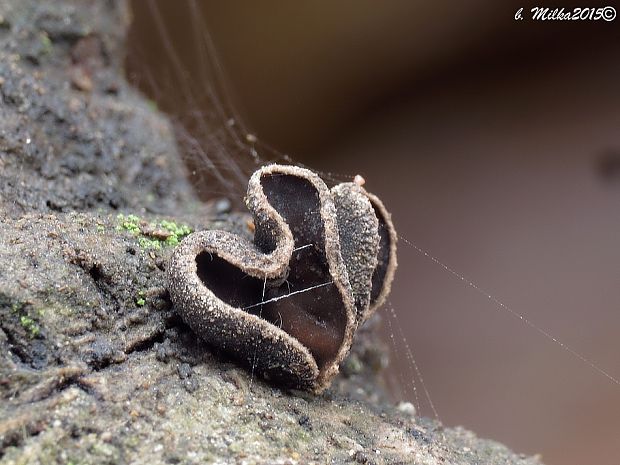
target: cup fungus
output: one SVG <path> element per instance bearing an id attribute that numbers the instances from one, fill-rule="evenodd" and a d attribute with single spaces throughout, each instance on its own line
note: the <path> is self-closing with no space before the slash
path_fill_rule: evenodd
<path id="1" fill-rule="evenodd" d="M 176 310 L 195 333 L 208 343 L 219 348 L 252 368 L 253 372 L 287 386 L 318 392 L 324 390 L 338 371 L 338 366 L 350 349 L 355 331 L 385 299 L 389 292 L 396 265 L 396 235 L 388 213 L 379 199 L 366 191 L 359 183 L 342 183 L 331 189 L 312 171 L 297 167 L 273 164 L 254 172 L 249 182 L 246 203 L 254 218 L 254 238 L 252 242 L 229 232 L 212 230 L 193 233 L 183 240 L 173 254 L 167 272 L 168 288 Z"/>

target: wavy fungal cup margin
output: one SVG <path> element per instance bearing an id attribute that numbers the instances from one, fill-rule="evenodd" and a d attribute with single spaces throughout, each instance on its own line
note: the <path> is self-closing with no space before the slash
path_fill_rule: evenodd
<path id="1" fill-rule="evenodd" d="M 263 167 L 254 173 L 249 181 L 246 204 L 254 218 L 255 229 L 253 242 L 226 231 L 209 230 L 190 234 L 174 251 L 167 270 L 168 288 L 176 310 L 195 333 L 208 343 L 224 351 L 266 378 L 291 387 L 317 392 L 323 391 L 338 372 L 338 367 L 350 349 L 355 331 L 387 297 L 396 267 L 396 235 L 388 213 L 380 200 L 355 183 L 342 183 L 331 189 L 311 170 L 274 164 Z"/>

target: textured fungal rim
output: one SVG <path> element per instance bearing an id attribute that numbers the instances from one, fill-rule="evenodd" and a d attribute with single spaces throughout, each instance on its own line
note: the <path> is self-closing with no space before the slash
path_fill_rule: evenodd
<path id="1" fill-rule="evenodd" d="M 379 264 L 378 257 L 380 241 L 379 230 L 380 223 L 376 213 L 376 209 L 371 200 L 367 191 L 360 184 L 353 182 L 345 182 L 332 187 L 330 191 L 336 203 L 340 201 L 343 208 L 338 212 L 344 216 L 337 218 L 347 221 L 355 222 L 359 221 L 358 226 L 370 223 L 375 223 L 370 227 L 374 229 L 376 243 L 371 245 L 365 242 L 364 246 L 371 247 L 374 245 L 374 253 L 369 257 L 367 254 L 366 258 L 370 258 L 371 272 L 363 286 L 366 288 L 367 300 L 366 305 L 358 310 L 356 317 L 358 324 L 366 320 L 370 309 L 374 273 Z M 366 231 L 362 231 L 358 230 L 359 236 L 353 240 L 356 242 L 356 254 L 359 254 L 359 248 L 361 244 L 362 237 Z M 364 207 L 367 207 L 366 215 L 372 215 L 372 218 L 365 218 L 360 221 L 354 214 L 363 213 Z M 353 213 L 349 209 L 355 206 L 361 208 Z M 366 204 L 363 206 L 359 205 L 359 201 Z M 349 200 L 342 203 L 343 198 Z M 341 246 L 343 236 L 341 234 Z M 348 259 L 355 261 L 355 258 Z"/>
<path id="2" fill-rule="evenodd" d="M 340 364 L 348 354 L 357 325 L 356 320 L 356 311 L 347 271 L 340 252 L 339 237 L 336 214 L 336 209 L 329 190 L 323 180 L 315 173 L 307 169 L 294 166 L 272 164 L 261 168 L 252 175 L 249 184 L 248 193 L 256 184 L 260 185 L 260 179 L 265 175 L 275 175 L 282 174 L 300 177 L 310 182 L 319 194 L 320 214 L 323 224 L 325 251 L 330 275 L 342 298 L 346 319 L 345 330 L 340 348 L 332 361 L 326 365 L 324 369 L 319 371 L 315 391 L 320 392 L 327 388 L 331 379 L 338 373 Z M 261 187 L 261 193 L 266 203 L 266 197 Z M 280 215 L 276 213 L 283 222 Z M 286 225 L 289 232 L 290 228 Z"/>
<path id="3" fill-rule="evenodd" d="M 381 200 L 375 195 L 364 190 L 374 208 L 380 223 L 383 221 L 388 232 L 390 242 L 389 246 L 388 261 L 384 278 L 382 284 L 381 290 L 375 300 L 370 303 L 369 308 L 362 321 L 366 321 L 375 311 L 385 303 L 390 292 L 395 273 L 398 266 L 397 257 L 397 248 L 398 236 L 392 221 L 390 214 Z"/>
<path id="4" fill-rule="evenodd" d="M 177 310 L 188 322 L 195 318 L 195 313 L 203 314 L 189 326 L 198 326 L 225 324 L 230 328 L 237 327 L 250 338 L 267 338 L 279 346 L 272 352 L 283 354 L 283 364 L 292 361 L 303 368 L 298 372 L 281 365 L 281 371 L 299 377 L 295 383 L 298 387 L 319 393 L 328 387 L 331 380 L 339 371 L 339 366 L 349 351 L 357 324 L 357 313 L 346 267 L 341 254 L 335 204 L 328 188 L 319 176 L 309 170 L 292 166 L 268 165 L 256 171 L 250 178 L 246 200 L 248 208 L 258 222 L 257 227 L 266 227 L 271 234 L 264 236 L 269 240 L 274 238 L 275 246 L 267 255 L 253 244 L 256 253 L 250 266 L 238 256 L 243 247 L 228 250 L 220 247 L 228 241 L 239 241 L 239 236 L 223 231 L 206 231 L 188 236 L 173 253 L 168 272 L 169 289 Z M 252 277 L 260 279 L 279 278 L 291 261 L 295 240 L 289 226 L 275 208 L 270 205 L 261 183 L 262 177 L 271 175 L 288 175 L 307 180 L 318 195 L 319 213 L 324 239 L 324 254 L 329 275 L 339 294 L 339 306 L 344 312 L 344 325 L 337 352 L 319 367 L 310 349 L 292 335 L 266 320 L 243 309 L 231 305 L 217 296 L 202 280 L 199 274 L 196 259 L 203 252 L 215 255 Z M 247 361 L 247 355 L 239 350 L 234 352 Z M 211 334 L 220 334 L 216 329 Z M 301 377 L 304 373 L 309 376 Z"/>
<path id="5" fill-rule="evenodd" d="M 309 363 L 310 368 L 318 374 L 319 370 L 313 357 L 308 348 L 284 331 L 263 318 L 231 305 L 220 299 L 203 283 L 198 274 L 198 269 L 196 258 L 200 253 L 205 252 L 220 256 L 220 251 L 215 249 L 210 242 L 210 236 L 222 234 L 220 231 L 201 231 L 190 235 L 178 246 L 171 259 L 171 264 L 168 268 L 169 274 L 168 282 L 171 283 L 176 276 L 170 276 L 171 272 L 182 275 L 188 285 L 183 287 L 189 294 L 184 294 L 180 300 L 190 300 L 194 302 L 203 301 L 205 297 L 210 296 L 216 299 L 222 304 L 220 310 L 224 311 L 233 320 L 239 320 L 248 325 L 248 328 L 260 328 L 262 333 L 272 337 L 273 341 L 278 343 L 284 340 L 302 354 Z M 212 316 L 219 318 L 217 310 L 208 309 Z M 236 235 L 229 233 L 224 233 L 236 239 Z M 176 311 L 185 312 L 182 307 Z M 174 284 L 172 288 L 176 291 Z"/>

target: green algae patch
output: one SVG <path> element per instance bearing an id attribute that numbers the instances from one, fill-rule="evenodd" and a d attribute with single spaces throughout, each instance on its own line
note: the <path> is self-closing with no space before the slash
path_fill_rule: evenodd
<path id="1" fill-rule="evenodd" d="M 140 229 L 139 224 L 141 220 L 138 216 L 132 214 L 128 215 L 119 214 L 117 217 L 119 223 L 117 227 L 118 230 L 125 230 L 130 232 L 135 235 L 140 234 Z"/>
<path id="2" fill-rule="evenodd" d="M 53 44 L 49 36 L 46 32 L 44 32 L 44 31 L 40 33 L 39 38 L 40 42 L 41 52 L 44 55 L 48 55 L 52 53 L 53 49 Z"/>
<path id="3" fill-rule="evenodd" d="M 31 339 L 38 337 L 41 333 L 41 327 L 38 318 L 44 315 L 44 310 L 41 309 L 33 312 L 37 314 L 33 316 L 29 310 L 30 306 L 22 303 L 13 303 L 10 308 L 11 313 L 17 317 L 20 325 Z"/>
<path id="4" fill-rule="evenodd" d="M 146 303 L 146 291 L 142 290 L 138 292 L 138 296 L 135 300 L 137 306 L 141 307 L 145 305 Z"/>
<path id="5" fill-rule="evenodd" d="M 40 328 L 37 322 L 33 319 L 26 315 L 22 315 L 20 318 L 20 323 L 22 327 L 26 330 L 31 338 L 37 337 L 40 333 Z"/>
<path id="6" fill-rule="evenodd" d="M 163 220 L 159 223 L 162 228 L 170 233 L 170 236 L 166 238 L 165 242 L 168 245 L 174 246 L 179 244 L 180 240 L 191 233 L 192 229 L 188 226 L 183 224 L 178 224 L 174 222 L 170 221 Z"/>
<path id="7" fill-rule="evenodd" d="M 117 217 L 118 224 L 116 229 L 120 231 L 126 231 L 138 238 L 138 243 L 142 249 L 160 249 L 164 246 L 175 246 L 179 244 L 182 239 L 193 231 L 192 228 L 185 224 L 177 223 L 173 221 L 165 220 L 149 222 L 133 214 L 126 215 L 120 213 Z"/>

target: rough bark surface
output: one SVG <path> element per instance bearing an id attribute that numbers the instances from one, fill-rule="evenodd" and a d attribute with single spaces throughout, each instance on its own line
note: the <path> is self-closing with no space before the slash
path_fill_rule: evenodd
<path id="1" fill-rule="evenodd" d="M 254 378 L 199 341 L 175 314 L 162 281 L 169 253 L 187 229 L 222 228 L 243 232 L 244 222 L 199 203 L 188 185 L 168 121 L 127 85 L 122 74 L 123 42 L 130 17 L 125 1 L 70 1 L 0 0 L 0 462 L 8 464 L 165 463 L 379 463 L 535 464 L 539 461 L 512 453 L 503 446 L 459 428 L 450 429 L 393 407 L 386 399 L 379 376 L 385 354 L 370 321 L 333 387 L 320 397 L 285 391 Z"/>

